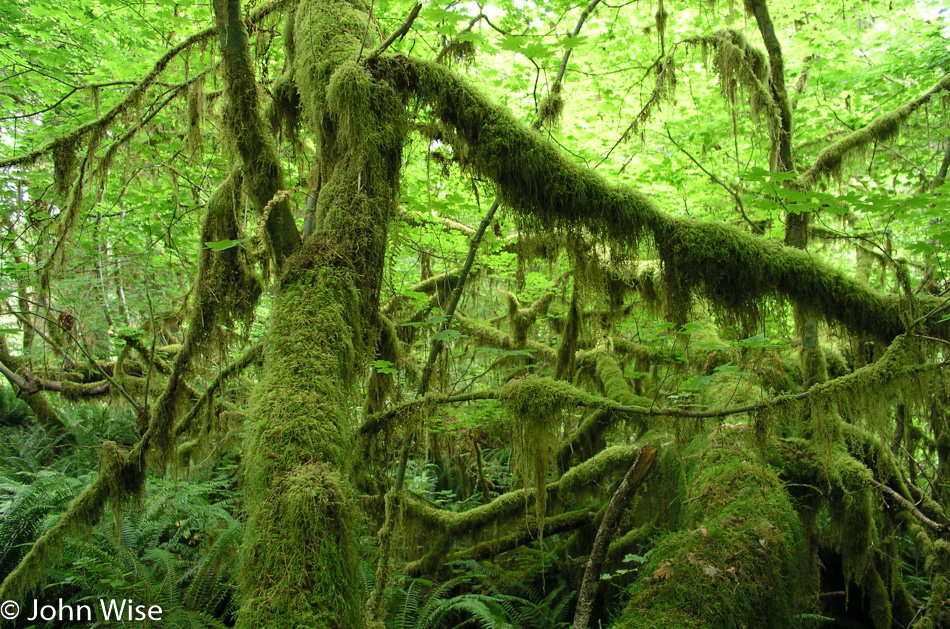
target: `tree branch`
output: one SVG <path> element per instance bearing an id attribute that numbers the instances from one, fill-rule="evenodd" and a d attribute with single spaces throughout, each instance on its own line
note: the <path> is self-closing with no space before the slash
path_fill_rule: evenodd
<path id="1" fill-rule="evenodd" d="M 922 523 L 935 531 L 940 532 L 947 528 L 945 525 L 936 522 L 929 518 L 924 514 L 912 503 L 899 493 L 890 487 L 872 478 L 870 481 L 872 484 L 897 502 L 900 506 L 908 511 L 917 519 Z"/>
<path id="2" fill-rule="evenodd" d="M 367 62 L 377 57 L 397 40 L 403 38 L 409 31 L 414 21 L 417 17 L 422 7 L 422 3 L 415 3 L 405 21 L 375 50 L 367 57 Z"/>
<path id="3" fill-rule="evenodd" d="M 165 69 L 171 61 L 188 48 L 213 36 L 216 31 L 214 27 L 209 27 L 190 36 L 179 44 L 171 48 L 157 60 L 150 71 L 138 81 L 130 92 L 107 112 L 99 118 L 74 129 L 31 152 L 0 160 L 0 168 L 31 163 L 60 146 L 79 141 L 91 132 L 102 131 L 126 111 L 136 105 L 149 87 L 155 83 L 158 77 Z M 273 0 L 251 12 L 250 21 L 258 21 L 283 6 L 289 0 Z"/>
<path id="4" fill-rule="evenodd" d="M 700 292 L 716 304 L 735 311 L 745 311 L 768 296 L 781 296 L 850 328 L 888 341 L 905 331 L 900 312 L 900 296 L 883 295 L 795 248 L 786 248 L 732 226 L 671 216 L 660 211 L 649 197 L 629 187 L 610 185 L 595 173 L 565 158 L 551 143 L 522 126 L 508 111 L 490 102 L 477 90 L 449 69 L 436 64 L 414 60 L 401 61 L 380 57 L 374 71 L 409 77 L 409 86 L 445 124 L 452 126 L 470 151 L 473 170 L 497 183 L 505 203 L 550 227 L 584 227 L 618 247 L 631 246 L 647 238 L 652 240 L 665 267 L 664 278 L 677 316 L 684 316 L 691 292 Z M 943 326 L 940 336 L 950 336 L 950 326 Z M 922 299 L 924 309 L 930 307 L 931 299 Z"/>
<path id="5" fill-rule="evenodd" d="M 587 629 L 593 604 L 596 598 L 604 560 L 621 518 L 635 493 L 652 469 L 658 450 L 653 447 L 644 447 L 637 455 L 637 457 L 625 476 L 620 486 L 611 498 L 597 532 L 592 550 L 588 560 L 579 593 L 572 629 Z"/>
<path id="6" fill-rule="evenodd" d="M 822 150 L 811 167 L 795 180 L 797 186 L 803 189 L 809 188 L 820 179 L 836 173 L 847 155 L 861 149 L 870 143 L 886 141 L 895 135 L 910 116 L 937 94 L 943 91 L 950 91 L 950 73 L 941 79 L 938 83 L 922 96 L 876 118 L 867 125 L 849 134 Z"/>

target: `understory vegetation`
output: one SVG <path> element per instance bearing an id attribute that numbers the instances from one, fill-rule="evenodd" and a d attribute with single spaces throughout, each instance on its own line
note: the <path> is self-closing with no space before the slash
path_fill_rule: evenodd
<path id="1" fill-rule="evenodd" d="M 0 8 L 0 601 L 20 603 L 16 627 L 107 626 L 107 619 L 26 618 L 34 604 L 95 605 L 110 598 L 161 608 L 161 620 L 125 620 L 131 626 L 351 629 L 840 627 L 950 629 L 950 145 L 950 13 L 936 2 L 745 3 L 524 0 L 417 5 L 389 0 L 224 0 L 133 5 L 112 1 L 17 0 Z"/>

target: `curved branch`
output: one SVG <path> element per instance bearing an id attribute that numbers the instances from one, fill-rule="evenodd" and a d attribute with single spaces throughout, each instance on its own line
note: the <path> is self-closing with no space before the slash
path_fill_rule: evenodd
<path id="1" fill-rule="evenodd" d="M 445 123 L 452 126 L 471 151 L 472 169 L 498 183 L 503 200 L 522 213 L 549 226 L 584 227 L 616 246 L 631 246 L 651 238 L 664 265 L 664 274 L 677 316 L 684 316 L 692 292 L 701 292 L 715 304 L 737 311 L 748 311 L 757 302 L 769 296 L 780 296 L 852 329 L 889 341 L 905 330 L 900 313 L 901 296 L 886 296 L 814 259 L 804 251 L 782 246 L 729 225 L 671 216 L 661 211 L 649 197 L 629 187 L 609 184 L 597 174 L 565 158 L 551 143 L 525 128 L 507 111 L 491 102 L 454 72 L 435 63 L 381 57 L 373 70 L 386 75 L 408 77 L 408 86 Z M 950 336 L 950 326 L 944 326 L 939 335 Z M 922 307 L 926 309 L 933 300 L 926 299 Z"/>
<path id="2" fill-rule="evenodd" d="M 580 590 L 572 629 L 587 629 L 593 605 L 596 598 L 604 561 L 610 544 L 622 517 L 635 493 L 652 469 L 659 450 L 653 447 L 644 447 L 639 453 L 624 478 L 620 486 L 611 498 L 597 532 L 592 550 L 588 560 Z"/>
<path id="3" fill-rule="evenodd" d="M 885 141 L 893 137 L 908 118 L 934 96 L 943 91 L 950 91 L 950 73 L 941 79 L 938 83 L 922 96 L 876 118 L 864 127 L 850 133 L 822 150 L 811 167 L 794 181 L 802 189 L 809 188 L 822 178 L 836 174 L 846 156 L 859 150 L 872 143 Z"/>
<path id="4" fill-rule="evenodd" d="M 190 36 L 163 54 L 155 63 L 152 68 L 142 79 L 138 81 L 130 92 L 101 117 L 74 129 L 31 152 L 0 160 L 0 168 L 29 164 L 58 147 L 76 142 L 92 132 L 101 132 L 124 112 L 137 104 L 150 86 L 156 83 L 157 78 L 178 55 L 192 46 L 212 37 L 216 31 L 214 27 L 208 27 Z M 287 0 L 273 0 L 250 12 L 251 22 L 258 21 L 283 6 Z"/>
<path id="5" fill-rule="evenodd" d="M 274 141 L 259 112 L 258 88 L 248 46 L 248 36 L 239 0 L 214 0 L 214 7 L 218 37 L 225 74 L 225 86 L 229 101 L 229 110 L 225 120 L 229 133 L 234 139 L 243 162 L 244 187 L 255 207 L 261 213 L 283 188 L 282 171 Z M 288 256 L 300 246 L 300 236 L 286 198 L 281 198 L 272 205 L 266 219 L 267 233 L 275 264 L 279 270 Z"/>
<path id="6" fill-rule="evenodd" d="M 180 436 L 188 431 L 193 420 L 203 408 L 209 397 L 213 395 L 226 379 L 242 371 L 253 363 L 261 358 L 263 351 L 263 343 L 257 343 L 246 350 L 235 360 L 224 368 L 207 387 L 204 392 L 196 401 L 189 412 L 174 426 L 175 436 Z"/>

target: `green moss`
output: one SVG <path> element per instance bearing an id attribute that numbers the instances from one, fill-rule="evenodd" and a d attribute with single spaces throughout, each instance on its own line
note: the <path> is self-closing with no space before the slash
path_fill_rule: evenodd
<path id="1" fill-rule="evenodd" d="M 510 350 L 516 349 L 515 341 L 511 336 L 492 326 L 474 320 L 456 313 L 453 319 L 458 327 L 462 330 L 475 342 L 481 346 Z M 530 340 L 525 340 L 525 348 L 533 352 L 535 356 L 547 362 L 552 363 L 556 362 L 556 351 L 549 346 Z"/>
<path id="2" fill-rule="evenodd" d="M 765 53 L 751 45 L 740 32 L 730 30 L 723 30 L 711 35 L 698 37 L 687 42 L 700 47 L 704 61 L 708 64 L 710 59 L 719 77 L 720 90 L 725 101 L 734 107 L 741 101 L 740 97 L 747 93 L 750 110 L 754 120 L 764 115 L 773 144 L 778 144 L 781 114 L 769 87 L 769 63 Z"/>
<path id="3" fill-rule="evenodd" d="M 572 403 L 576 404 L 575 389 L 559 381 L 529 376 L 519 380 L 511 380 L 502 391 L 500 397 L 503 406 L 512 416 L 511 432 L 515 471 L 528 488 L 535 488 L 536 515 L 541 526 L 546 512 L 546 490 L 547 478 L 563 424 L 563 410 Z"/>
<path id="4" fill-rule="evenodd" d="M 576 289 L 572 295 L 567 315 L 566 321 L 563 327 L 560 343 L 557 350 L 554 379 L 572 382 L 576 366 L 576 354 L 578 338 L 580 333 L 579 316 Z"/>
<path id="5" fill-rule="evenodd" d="M 924 104 L 931 93 L 950 89 L 950 77 L 944 77 L 928 95 L 899 107 L 876 118 L 867 125 L 847 135 L 824 149 L 809 170 L 800 176 L 797 182 L 802 188 L 810 188 L 823 177 L 839 175 L 842 164 L 850 156 L 866 149 L 870 144 L 884 142 L 894 137 L 908 118 Z"/>
<path id="6" fill-rule="evenodd" d="M 242 588 L 245 595 L 239 618 L 240 626 L 298 629 L 302 627 L 325 629 L 360 626 L 360 611 L 353 591 L 357 578 L 358 559 L 353 541 L 354 525 L 349 504 L 352 499 L 338 473 L 318 462 L 297 466 L 282 477 L 279 492 L 259 508 L 249 520 L 243 555 L 245 566 Z M 253 570 L 247 570 L 246 564 L 254 566 Z"/>
<path id="7" fill-rule="evenodd" d="M 327 112 L 337 117 L 336 139 L 341 150 L 355 149 L 359 154 L 362 143 L 372 134 L 370 127 L 376 122 L 373 110 L 374 87 L 366 70 L 352 60 L 346 60 L 335 69 L 330 78 L 327 88 Z"/>
<path id="8" fill-rule="evenodd" d="M 609 410 L 595 410 L 584 417 L 577 429 L 561 442 L 556 457 L 558 468 L 562 473 L 578 462 L 585 461 L 606 447 L 605 433 L 619 421 L 618 414 Z"/>
<path id="9" fill-rule="evenodd" d="M 790 358 L 784 354 L 773 354 L 764 357 L 758 365 L 756 370 L 762 389 L 771 393 L 797 393 L 802 385 L 802 369 L 801 362 Z"/>
<path id="10" fill-rule="evenodd" d="M 549 129 L 556 130 L 559 126 L 564 106 L 564 100 L 559 90 L 544 97 L 538 107 L 538 123 L 547 126 Z"/>
<path id="11" fill-rule="evenodd" d="M 798 580 L 803 545 L 798 520 L 775 471 L 748 456 L 751 444 L 744 430 L 716 430 L 709 438 L 698 437 L 684 454 L 691 463 L 686 472 L 687 498 L 682 516 L 682 529 L 658 539 L 650 560 L 631 589 L 631 600 L 614 629 L 704 626 L 721 628 L 740 627 L 792 627 L 800 605 Z"/>
<path id="12" fill-rule="evenodd" d="M 475 171 L 497 183 L 503 198 L 513 209 L 548 227 L 570 229 L 582 225 L 594 233 L 602 234 L 614 248 L 631 249 L 647 237 L 653 241 L 663 265 L 663 274 L 673 312 L 685 320 L 691 296 L 695 291 L 711 299 L 718 307 L 753 315 L 766 296 L 783 296 L 831 320 L 889 341 L 904 330 L 896 296 L 883 296 L 815 259 L 806 252 L 777 244 L 733 226 L 673 217 L 660 212 L 648 197 L 630 188 L 613 186 L 563 156 L 554 145 L 527 130 L 511 114 L 493 104 L 449 70 L 436 64 L 380 58 L 377 73 L 382 76 L 401 77 L 444 124 L 454 127 Z"/>
<path id="13" fill-rule="evenodd" d="M 431 549 L 430 556 L 447 548 L 453 543 L 471 539 L 476 543 L 482 541 L 478 538 L 486 534 L 498 535 L 513 525 L 523 522 L 527 511 L 535 500 L 536 490 L 527 488 L 506 493 L 486 504 L 461 513 L 438 509 L 418 501 L 412 500 L 407 501 L 405 515 L 407 520 L 421 524 L 420 528 L 424 535 L 426 547 Z M 603 500 L 605 487 L 610 484 L 606 479 L 620 477 L 633 463 L 640 450 L 629 446 L 617 446 L 603 451 L 572 469 L 557 482 L 548 484 L 545 488 L 547 505 L 558 503 L 575 507 L 594 495 Z M 431 557 L 422 563 L 431 567 L 431 561 L 438 557 Z"/>
<path id="14" fill-rule="evenodd" d="M 520 302 L 514 294 L 509 292 L 506 296 L 508 307 L 508 317 L 510 333 L 512 340 L 512 344 L 515 349 L 524 349 L 527 343 L 527 334 L 530 328 L 535 322 L 538 316 L 543 316 L 547 311 L 553 298 L 553 293 L 547 293 L 527 308 L 522 308 Z"/>
<path id="15" fill-rule="evenodd" d="M 931 595 L 926 610 L 926 615 L 918 622 L 923 627 L 927 627 L 926 623 L 930 623 L 930 627 L 940 629 L 950 626 L 950 592 L 950 580 L 945 573 L 935 575 L 932 582 Z M 914 624 L 914 629 L 918 629 L 918 624 Z"/>
<path id="16" fill-rule="evenodd" d="M 349 492 L 335 470 L 346 469 L 349 456 L 350 430 L 347 421 L 350 389 L 357 373 L 354 337 L 362 333 L 354 314 L 360 312 L 351 274 L 321 266 L 295 275 L 296 282 L 285 283 L 274 306 L 264 350 L 265 366 L 252 403 L 245 446 L 248 528 L 243 548 L 243 626 L 285 626 L 276 618 L 285 613 L 287 626 L 357 626 L 340 620 L 353 618 L 355 601 L 348 579 L 353 553 L 349 510 Z M 318 555 L 310 555 L 311 548 L 319 549 Z"/>
<path id="17" fill-rule="evenodd" d="M 826 355 L 821 347 L 816 347 L 801 350 L 801 361 L 803 374 L 807 374 L 808 378 L 804 384 L 805 388 L 809 388 L 813 385 L 827 381 L 828 377 L 828 367 L 826 359 Z"/>
<path id="18" fill-rule="evenodd" d="M 72 178 L 75 172 L 77 161 L 77 155 L 82 137 L 78 135 L 70 134 L 54 145 L 51 154 L 54 166 L 54 183 L 56 191 L 64 200 L 69 192 Z"/>
<path id="19" fill-rule="evenodd" d="M 200 158 L 203 152 L 203 141 L 201 129 L 201 124 L 204 116 L 205 102 L 204 88 L 205 84 L 205 77 L 202 76 L 189 86 L 187 96 L 187 104 L 188 130 L 186 142 L 189 150 L 193 156 Z"/>
<path id="20" fill-rule="evenodd" d="M 199 242 L 199 267 L 195 305 L 186 323 L 190 344 L 200 345 L 209 340 L 223 342 L 221 331 L 249 324 L 261 293 L 260 281 L 248 269 L 245 251 L 239 246 L 217 251 L 205 247 L 203 243 L 242 239 L 244 235 L 238 217 L 244 203 L 242 192 L 243 179 L 237 171 L 233 171 L 215 191 L 208 203 L 208 208 L 203 218 Z"/>
<path id="21" fill-rule="evenodd" d="M 872 566 L 874 541 L 876 541 L 876 531 L 873 519 L 870 492 L 864 487 L 848 493 L 837 486 L 829 501 L 829 506 L 833 531 L 842 560 L 842 571 L 847 581 L 859 582 Z"/>
<path id="22" fill-rule="evenodd" d="M 357 627 L 360 622 L 357 588 L 353 588 L 355 557 L 350 489 L 343 479 L 351 467 L 352 431 L 349 415 L 354 385 L 378 340 L 378 309 L 388 225 L 395 213 L 402 144 L 406 126 L 403 100 L 386 82 L 373 79 L 355 63 L 364 33 L 377 33 L 362 3 L 303 0 L 296 5 L 289 60 L 308 131 L 316 140 L 315 181 L 319 181 L 314 232 L 286 262 L 265 343 L 262 375 L 250 409 L 245 445 L 248 528 L 242 550 L 242 605 L 238 624 L 243 627 Z"/>
<path id="23" fill-rule="evenodd" d="M 64 398 L 71 401 L 77 401 L 89 396 L 104 394 L 108 392 L 108 388 L 103 386 L 103 382 L 82 383 L 72 382 L 64 379 L 60 381 L 61 389 L 61 393 Z"/>
<path id="24" fill-rule="evenodd" d="M 893 429 L 891 403 L 898 398 L 909 404 L 928 396 L 926 370 L 933 368 L 922 362 L 916 343 L 902 336 L 894 341 L 877 361 L 846 375 L 813 387 L 808 405 L 814 434 L 819 445 L 827 449 L 833 443 L 840 441 L 840 428 L 836 425 L 843 419 L 868 428 L 883 438 L 891 438 Z"/>

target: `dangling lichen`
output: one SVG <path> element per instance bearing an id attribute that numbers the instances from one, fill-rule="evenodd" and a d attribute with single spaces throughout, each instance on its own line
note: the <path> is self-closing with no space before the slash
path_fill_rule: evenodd
<path id="1" fill-rule="evenodd" d="M 261 293 L 260 281 L 249 270 L 243 248 L 238 246 L 217 250 L 204 244 L 231 240 L 237 241 L 243 238 L 239 214 L 243 205 L 242 176 L 236 172 L 232 172 L 211 197 L 201 227 L 196 301 L 187 325 L 191 343 L 202 344 L 207 340 L 223 341 L 222 332 L 250 322 Z"/>
<path id="2" fill-rule="evenodd" d="M 543 124 L 553 131 L 559 127 L 561 117 L 563 113 L 564 103 L 561 93 L 561 87 L 558 83 L 553 91 L 543 98 L 541 102 L 538 106 L 538 124 Z"/>
<path id="3" fill-rule="evenodd" d="M 79 149 L 81 137 L 76 135 L 69 135 L 53 147 L 52 155 L 54 166 L 54 182 L 55 188 L 60 197 L 65 199 L 68 193 L 77 162 L 76 154 Z"/>
<path id="4" fill-rule="evenodd" d="M 563 425 L 563 413 L 565 409 L 578 403 L 581 391 L 562 382 L 527 375 L 522 379 L 511 380 L 501 391 L 499 398 L 512 419 L 511 428 L 513 454 L 515 458 L 514 469 L 527 488 L 534 488 L 536 504 L 536 515 L 541 528 L 547 505 L 546 485 L 548 472 L 552 469 L 552 462 Z"/>
<path id="5" fill-rule="evenodd" d="M 569 382 L 573 380 L 576 364 L 576 354 L 578 339 L 580 332 L 580 317 L 576 289 L 572 294 L 565 324 L 562 333 L 562 339 L 558 348 L 554 376 L 555 380 L 563 380 Z"/>
<path id="6" fill-rule="evenodd" d="M 204 98 L 204 91 L 205 77 L 203 76 L 189 86 L 187 98 L 188 124 L 188 131 L 186 144 L 194 157 L 200 158 L 203 151 L 203 141 L 201 127 L 205 107 Z"/>

